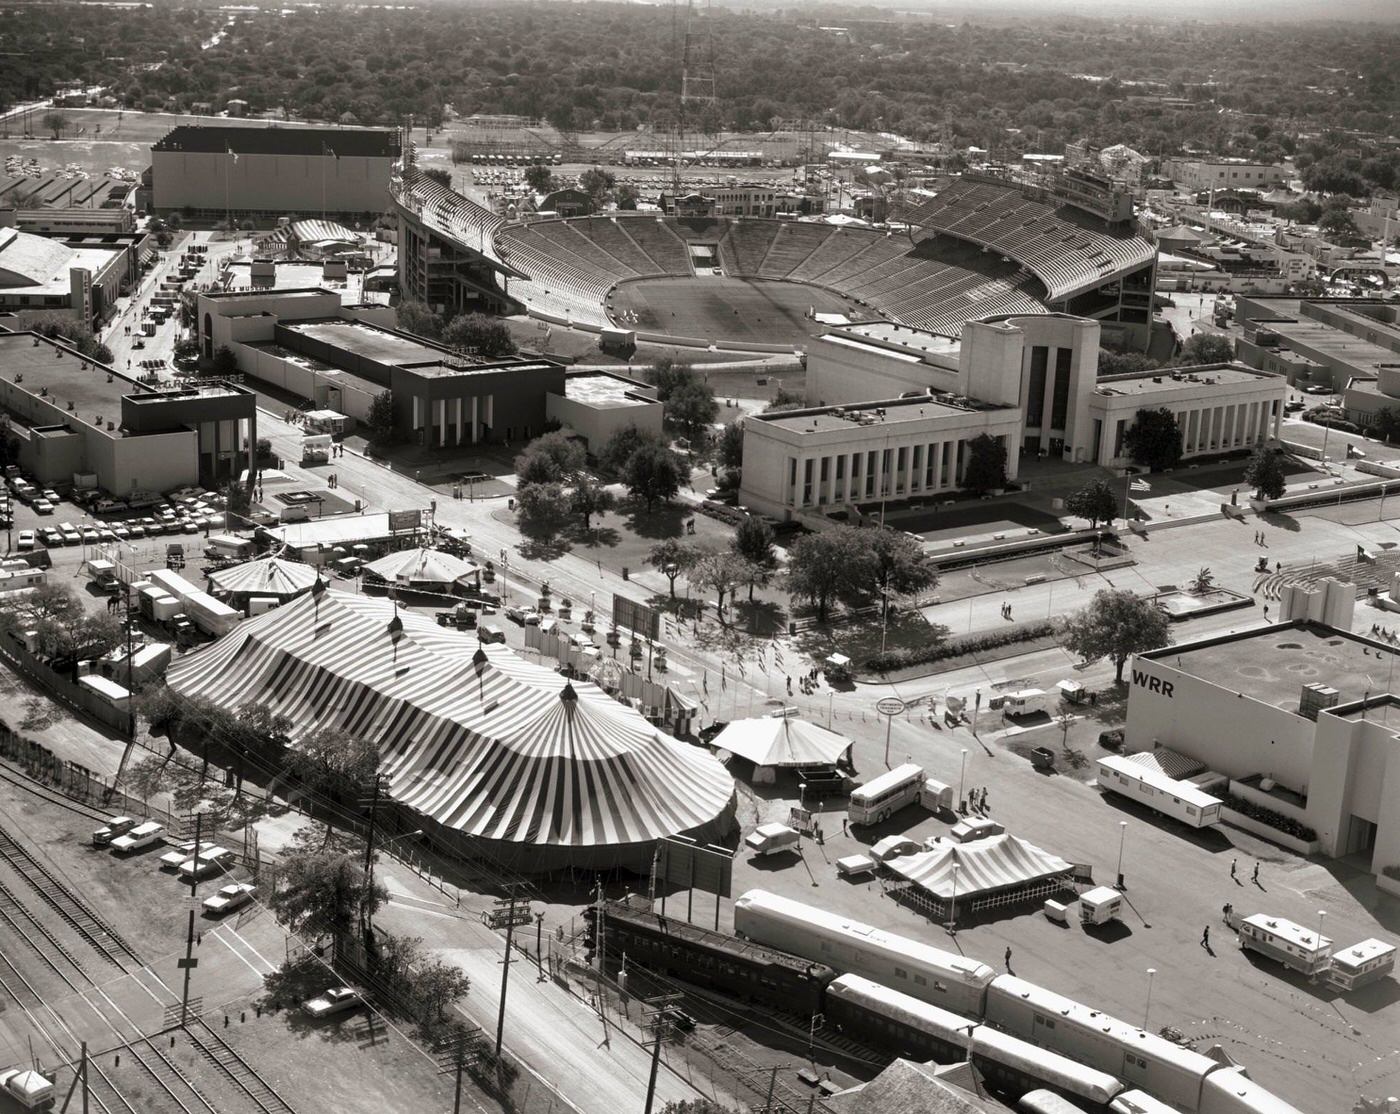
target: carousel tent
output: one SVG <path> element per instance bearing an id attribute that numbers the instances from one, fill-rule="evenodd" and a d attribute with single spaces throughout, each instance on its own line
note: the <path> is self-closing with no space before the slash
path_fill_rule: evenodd
<path id="1" fill-rule="evenodd" d="M 437 590 L 449 589 L 460 582 L 478 576 L 480 569 L 474 562 L 439 550 L 424 548 L 412 548 L 389 554 L 365 566 L 366 572 L 387 582 L 401 586 Z"/>
<path id="2" fill-rule="evenodd" d="M 423 616 L 398 613 L 389 601 L 319 588 L 274 611 L 248 621 L 207 649 L 185 656 L 168 674 L 168 684 L 182 696 L 202 696 L 228 709 L 253 701 L 291 718 L 300 734 L 326 725 L 380 742 L 392 800 L 434 823 L 428 837 L 462 853 L 484 855 L 521 870 L 647 868 L 657 839 L 683 833 L 705 843 L 720 840 L 733 824 L 734 781 L 714 757 L 662 734 L 641 715 L 588 682 L 573 681 L 524 660 L 502 645 L 481 646 L 469 635 L 440 627 Z"/>
<path id="3" fill-rule="evenodd" d="M 1015 836 L 1002 834 L 964 844 L 944 842 L 932 849 L 887 861 L 887 868 L 939 901 L 973 899 L 999 891 L 1028 891 L 1066 876 L 1072 869 L 1071 864 Z"/>
<path id="4" fill-rule="evenodd" d="M 318 570 L 310 565 L 277 557 L 266 557 L 211 572 L 208 576 L 210 591 L 222 595 L 238 596 L 242 595 L 275 596 L 285 601 L 311 589 L 318 577 Z"/>
<path id="5" fill-rule="evenodd" d="M 852 745 L 850 739 L 807 721 L 792 717 L 763 717 L 736 721 L 729 724 L 712 740 L 712 745 L 749 761 L 760 767 L 797 767 L 835 764 Z"/>

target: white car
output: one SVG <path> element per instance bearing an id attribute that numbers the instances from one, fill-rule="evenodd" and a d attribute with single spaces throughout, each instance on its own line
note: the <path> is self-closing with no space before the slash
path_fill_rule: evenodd
<path id="1" fill-rule="evenodd" d="M 134 827 L 124 834 L 112 839 L 110 846 L 113 851 L 120 854 L 127 854 L 152 845 L 160 840 L 164 833 L 164 826 L 154 821 L 146 821 Z"/>
<path id="2" fill-rule="evenodd" d="M 18 550 L 31 550 L 35 548 L 36 542 L 36 538 L 35 531 L 27 529 L 18 532 L 16 544 Z"/>
<path id="3" fill-rule="evenodd" d="M 35 512 L 42 515 L 46 515 L 55 513 L 55 505 L 45 499 L 41 498 L 35 501 L 33 505 Z"/>
<path id="4" fill-rule="evenodd" d="M 353 988 L 344 986 L 329 989 L 323 993 L 303 1003 L 303 1010 L 313 1018 L 323 1018 L 337 1015 L 352 1010 L 363 1004 L 364 1000 L 362 992 Z"/>
<path id="5" fill-rule="evenodd" d="M 138 819 L 126 816 L 116 816 L 108 820 L 104 826 L 94 831 L 91 838 L 93 846 L 101 847 L 109 845 L 115 838 L 128 832 L 138 824 Z"/>
<path id="6" fill-rule="evenodd" d="M 178 865 L 178 873 L 184 878 L 197 877 L 230 869 L 233 865 L 234 857 L 233 852 L 220 846 L 205 848 Z"/>
<path id="7" fill-rule="evenodd" d="M 912 839 L 899 835 L 891 835 L 880 840 L 870 850 L 869 855 L 878 862 L 884 863 L 896 858 L 919 852 L 923 849 L 919 843 Z"/>
<path id="8" fill-rule="evenodd" d="M 205 899 L 202 904 L 205 911 L 214 915 L 222 915 L 237 909 L 252 901 L 256 887 L 250 883 L 233 883 L 222 887 L 213 895 Z"/>
<path id="9" fill-rule="evenodd" d="M 189 860 L 196 852 L 197 846 L 194 840 L 186 840 L 175 844 L 171 850 L 161 855 L 159 859 L 159 865 L 161 869 L 177 870 L 182 863 Z M 211 842 L 206 842 L 202 845 L 205 850 L 211 849 L 216 845 Z"/>

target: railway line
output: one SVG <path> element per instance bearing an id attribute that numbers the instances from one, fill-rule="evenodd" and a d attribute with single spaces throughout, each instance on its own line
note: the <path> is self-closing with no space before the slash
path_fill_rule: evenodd
<path id="1" fill-rule="evenodd" d="M 159 1106 L 173 1114 L 232 1114 L 242 1108 L 253 1114 L 296 1114 L 293 1109 L 240 1054 L 209 1027 L 197 1019 L 182 1027 L 195 1053 L 212 1066 L 212 1074 L 201 1081 L 191 1077 L 157 1042 L 158 1034 L 147 1033 L 123 1010 L 84 962 L 37 909 L 26 902 L 26 894 L 0 880 L 0 932 L 20 938 L 41 964 L 72 992 L 72 1001 L 86 1006 L 116 1040 L 106 1051 L 124 1051 L 160 1093 Z M 152 1000 L 164 1006 L 179 996 L 153 973 L 131 945 L 13 836 L 0 827 L 0 860 L 16 873 L 48 909 L 97 954 L 99 960 L 131 978 Z M 0 952 L 0 992 L 12 999 L 59 1058 L 71 1067 L 78 1060 L 81 1041 L 73 1025 L 49 1003 L 42 990 L 18 966 L 10 950 Z M 122 1096 L 111 1079 L 91 1058 L 88 1063 L 90 1097 L 96 1099 L 99 1114 L 138 1114 L 138 1108 Z M 140 975 L 154 979 L 161 996 Z M 210 1087 L 215 1076 L 228 1086 Z"/>
<path id="2" fill-rule="evenodd" d="M 95 821 L 105 821 L 109 814 L 96 807 L 82 803 L 35 779 L 0 762 L 0 782 L 16 787 L 46 803 Z"/>

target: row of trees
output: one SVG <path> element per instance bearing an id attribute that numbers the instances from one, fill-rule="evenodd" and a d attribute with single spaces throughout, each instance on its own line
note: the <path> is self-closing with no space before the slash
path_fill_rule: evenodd
<path id="1" fill-rule="evenodd" d="M 396 322 L 399 329 L 436 341 L 462 352 L 468 352 L 486 359 L 501 359 L 517 354 L 519 350 L 505 320 L 484 314 L 474 313 L 458 314 L 447 319 L 421 302 L 409 299 L 401 302 L 396 311 Z"/>

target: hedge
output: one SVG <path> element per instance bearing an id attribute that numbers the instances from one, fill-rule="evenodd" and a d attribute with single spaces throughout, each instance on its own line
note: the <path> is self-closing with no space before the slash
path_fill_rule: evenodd
<path id="1" fill-rule="evenodd" d="M 1222 799 L 1224 804 L 1235 811 L 1306 843 L 1311 843 L 1317 841 L 1317 834 L 1313 829 L 1298 821 L 1254 802 L 1227 793 Z"/>
<path id="2" fill-rule="evenodd" d="M 875 672 L 890 672 L 914 665 L 937 662 L 971 653 L 982 652 L 1044 637 L 1056 633 L 1056 622 L 1046 619 L 1027 622 L 983 632 L 977 632 L 950 638 L 918 647 L 897 648 L 873 655 L 866 663 L 866 669 Z"/>

